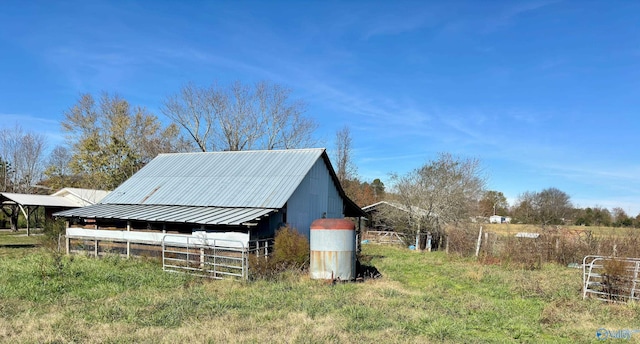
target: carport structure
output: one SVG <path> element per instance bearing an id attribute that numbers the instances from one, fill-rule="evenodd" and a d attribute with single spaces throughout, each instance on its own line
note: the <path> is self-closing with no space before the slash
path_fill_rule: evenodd
<path id="1" fill-rule="evenodd" d="M 27 235 L 30 235 L 30 221 L 31 217 L 36 210 L 42 206 L 45 210 L 45 218 L 52 218 L 52 214 L 56 212 L 75 208 L 79 208 L 84 206 L 94 204 L 99 201 L 108 194 L 109 191 L 72 188 L 64 188 L 51 195 L 25 194 L 4 192 L 0 194 L 0 202 L 2 206 L 2 210 L 7 216 L 11 218 L 13 229 L 17 229 L 17 219 L 20 211 L 26 219 L 27 227 Z"/>

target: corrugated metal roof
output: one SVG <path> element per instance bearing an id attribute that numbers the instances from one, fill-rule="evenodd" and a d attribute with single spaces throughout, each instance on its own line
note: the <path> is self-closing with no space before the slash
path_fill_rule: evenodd
<path id="1" fill-rule="evenodd" d="M 230 207 L 265 208 L 282 208 L 313 165 L 323 155 L 325 149 L 313 149 L 191 153 L 161 154 L 103 199 L 100 203 L 107 204 L 138 204 Z"/>
<path id="2" fill-rule="evenodd" d="M 248 222 L 256 220 L 272 212 L 276 211 L 276 209 L 255 208 L 238 208 L 204 207 L 166 205 L 140 205 L 118 204 L 97 204 L 95 205 L 59 212 L 53 215 L 63 217 L 95 218 L 106 219 L 116 219 L 140 221 L 177 223 L 189 223 L 209 225 L 241 225 Z"/>
<path id="3" fill-rule="evenodd" d="M 22 194 L 14 193 L 0 193 L 4 201 L 12 202 L 26 206 L 35 206 L 58 207 L 66 207 L 71 208 L 80 207 L 80 205 L 67 198 L 47 195 Z"/>

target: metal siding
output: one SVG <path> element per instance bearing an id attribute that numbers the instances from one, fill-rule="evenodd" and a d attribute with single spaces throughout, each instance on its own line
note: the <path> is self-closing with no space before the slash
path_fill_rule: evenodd
<path id="1" fill-rule="evenodd" d="M 344 205 L 343 200 L 331 177 L 326 181 L 327 185 L 328 195 L 327 218 L 344 218 Z"/>
<path id="2" fill-rule="evenodd" d="M 329 218 L 343 218 L 342 211 L 342 201 L 323 159 L 319 158 L 302 181 L 287 203 L 287 215 L 290 225 L 309 238 L 310 236 L 310 226 L 313 221 L 320 218 L 325 214 Z M 337 197 L 339 200 L 337 203 L 333 197 Z"/>

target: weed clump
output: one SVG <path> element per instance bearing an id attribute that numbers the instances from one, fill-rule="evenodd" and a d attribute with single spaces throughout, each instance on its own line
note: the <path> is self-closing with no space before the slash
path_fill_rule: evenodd
<path id="1" fill-rule="evenodd" d="M 66 230 L 65 221 L 61 219 L 56 220 L 46 220 L 44 224 L 43 234 L 40 240 L 41 244 L 46 248 L 51 250 L 61 252 L 64 245 L 63 237 Z"/>
<path id="2" fill-rule="evenodd" d="M 631 263 L 616 259 L 609 260 L 605 260 L 603 263 L 604 272 L 603 276 L 604 280 L 604 290 L 609 300 L 616 301 L 622 299 L 620 295 L 628 294 L 633 282 L 633 278 L 629 271 L 633 271 Z"/>
<path id="3" fill-rule="evenodd" d="M 275 279 L 286 273 L 299 273 L 304 271 L 308 268 L 310 248 L 308 239 L 293 228 L 286 226 L 279 229 L 276 233 L 274 240 L 274 251 L 268 256 L 255 256 L 251 255 L 249 258 L 249 266 L 250 278 L 255 279 Z"/>

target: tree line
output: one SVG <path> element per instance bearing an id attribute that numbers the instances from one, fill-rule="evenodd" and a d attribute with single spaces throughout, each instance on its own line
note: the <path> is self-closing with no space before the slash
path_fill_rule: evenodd
<path id="1" fill-rule="evenodd" d="M 617 227 L 631 227 L 640 228 L 640 214 L 634 217 L 630 216 L 622 207 L 615 207 L 610 210 L 599 206 L 580 208 L 574 206 L 568 194 L 556 188 L 550 187 L 537 192 L 528 191 L 519 195 L 511 207 L 502 192 L 494 191 L 487 191 L 479 203 L 479 209 L 481 216 L 488 217 L 492 215 L 511 216 L 513 222 L 520 223 L 544 225 L 571 225 Z"/>

